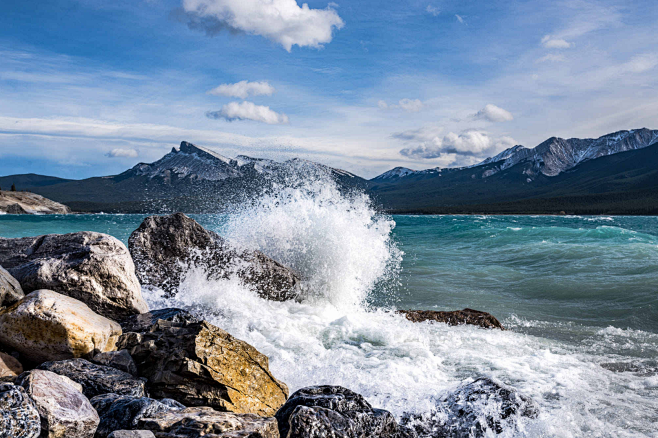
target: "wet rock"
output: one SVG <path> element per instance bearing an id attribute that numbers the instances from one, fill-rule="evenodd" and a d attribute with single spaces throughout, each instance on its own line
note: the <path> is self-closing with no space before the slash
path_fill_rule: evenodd
<path id="1" fill-rule="evenodd" d="M 144 380 L 133 377 L 131 374 L 108 366 L 94 364 L 84 359 L 71 359 L 69 360 L 42 363 L 38 368 L 56 373 L 69 378 L 82 386 L 82 391 L 86 397 L 91 398 L 101 394 L 111 393 L 138 397 L 142 397 L 146 395 L 145 384 Z"/>
<path id="2" fill-rule="evenodd" d="M 142 314 L 132 316 L 124 320 L 120 323 L 124 332 L 133 332 L 142 333 L 148 331 L 155 324 L 159 321 L 164 321 L 169 322 L 177 326 L 188 326 L 186 325 L 202 322 L 196 316 L 185 310 L 174 308 L 167 308 L 147 312 Z"/>
<path id="3" fill-rule="evenodd" d="M 186 271 L 188 266 L 196 266 L 204 269 L 210 279 L 221 279 L 237 275 L 241 280 L 250 285 L 264 298 L 281 301 L 297 298 L 302 291 L 302 280 L 295 272 L 257 251 L 240 251 L 233 247 L 224 239 L 216 233 L 205 229 L 195 221 L 181 213 L 168 216 L 153 216 L 146 218 L 139 228 L 132 233 L 129 240 L 129 247 L 137 268 L 137 275 L 142 285 L 152 285 L 162 289 L 171 296 L 175 295 Z"/>
<path id="4" fill-rule="evenodd" d="M 276 419 L 271 417 L 266 418 L 251 414 L 237 414 L 225 412 L 219 412 L 209 407 L 195 407 L 181 410 L 175 410 L 159 413 L 147 418 L 143 418 L 138 422 L 142 428 L 152 430 L 158 438 L 235 438 L 239 437 L 250 438 L 279 438 Z"/>
<path id="5" fill-rule="evenodd" d="M 463 436 L 476 437 L 484 437 L 492 433 L 499 434 L 506 430 L 514 430 L 516 424 L 522 417 L 531 418 L 537 418 L 539 411 L 538 407 L 532 399 L 520 393 L 515 389 L 487 378 L 480 378 L 472 382 L 463 385 L 454 392 L 442 398 L 437 404 L 436 410 L 425 414 L 404 414 L 401 424 L 415 430 L 419 437 L 459 437 Z"/>
<path id="6" fill-rule="evenodd" d="M 151 395 L 157 398 L 172 398 L 188 406 L 209 406 L 219 410 L 240 413 L 252 413 L 264 416 L 272 416 L 285 401 L 288 393 L 287 386 L 270 374 L 268 358 L 250 345 L 205 321 L 198 323 L 173 323 L 169 321 L 160 320 L 145 333 L 125 333 L 120 339 L 118 345 L 128 350 L 135 361 L 140 376 L 148 378 L 148 388 Z"/>
<path id="7" fill-rule="evenodd" d="M 301 389 L 292 394 L 286 403 L 275 415 L 278 422 L 280 435 L 287 438 L 354 437 L 383 437 L 387 438 L 400 437 L 402 433 L 392 414 L 386 410 L 375 409 L 360 395 L 348 389 L 338 386 L 314 386 Z"/>
<path id="8" fill-rule="evenodd" d="M 146 417 L 151 417 L 162 412 L 168 412 L 185 408 L 183 405 L 173 400 L 156 400 L 146 397 L 136 397 L 124 395 L 110 394 L 104 394 L 92 398 L 90 401 L 100 417 L 100 423 L 96 432 L 97 437 L 103 438 L 111 434 L 111 432 L 118 430 L 123 430 L 144 429 L 139 426 L 141 420 Z"/>
<path id="9" fill-rule="evenodd" d="M 0 438 L 35 438 L 39 437 L 41 430 L 39 413 L 33 402 L 22 387 L 7 383 L 0 384 Z"/>
<path id="10" fill-rule="evenodd" d="M 2 352 L 0 352 L 0 382 L 13 382 L 14 379 L 23 372 L 23 368 L 21 363 L 17 359 L 10 355 Z"/>
<path id="11" fill-rule="evenodd" d="M 455 311 L 440 311 L 418 310 L 401 310 L 397 312 L 403 315 L 409 320 L 413 322 L 420 322 L 429 321 L 445 323 L 452 326 L 465 324 L 474 325 L 485 328 L 495 328 L 504 330 L 503 326 L 495 317 L 488 313 L 476 310 L 466 308 L 466 309 Z"/>
<path id="12" fill-rule="evenodd" d="M 88 400 L 81 392 L 81 386 L 68 378 L 48 371 L 40 370 L 32 370 L 20 376 L 17 383 L 23 387 L 34 402 L 41 418 L 41 436 L 49 438 L 92 438 L 100 420 L 98 415 Z"/>
<path id="13" fill-rule="evenodd" d="M 121 332 L 119 324 L 95 313 L 83 303 L 70 297 L 48 290 L 39 290 L 30 293 L 17 303 L 0 310 L 0 343 L 9 346 L 19 352 L 27 361 L 39 363 L 49 360 L 56 360 L 88 356 L 101 352 L 115 350 L 115 344 Z"/>
<path id="14" fill-rule="evenodd" d="M 111 367 L 130 374 L 136 377 L 138 377 L 137 369 L 134 361 L 127 350 L 121 350 L 119 351 L 105 352 L 97 354 L 92 358 L 92 362 L 97 364 Z"/>
<path id="15" fill-rule="evenodd" d="M 0 238 L 0 263 L 20 284 L 23 290 L 27 293 L 40 289 L 49 289 L 82 301 L 95 312 L 114 320 L 120 320 L 130 315 L 148 312 L 148 307 L 141 295 L 141 288 L 136 276 L 133 262 L 125 245 L 112 236 L 93 232 L 79 232 L 61 235 L 54 234 L 32 237 L 10 239 Z"/>
<path id="16" fill-rule="evenodd" d="M 8 306 L 13 304 L 24 297 L 24 293 L 18 281 L 7 271 L 0 265 L 0 307 Z"/>
<path id="17" fill-rule="evenodd" d="M 111 433 L 107 438 L 155 438 L 154 432 L 143 430 L 119 430 Z"/>

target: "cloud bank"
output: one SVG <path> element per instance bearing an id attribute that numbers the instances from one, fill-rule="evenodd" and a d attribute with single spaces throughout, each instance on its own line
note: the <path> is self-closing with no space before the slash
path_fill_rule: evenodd
<path id="1" fill-rule="evenodd" d="M 213 119 L 223 119 L 227 121 L 246 120 L 256 121 L 268 124 L 288 124 L 289 120 L 288 116 L 282 113 L 277 113 L 266 106 L 256 105 L 252 102 L 245 101 L 241 102 L 231 102 L 217 111 L 211 111 L 206 113 L 206 117 Z"/>
<path id="2" fill-rule="evenodd" d="M 412 130 L 394 134 L 394 138 L 420 142 L 419 145 L 402 149 L 399 154 L 414 159 L 435 159 L 447 154 L 454 154 L 458 156 L 484 158 L 497 152 L 517 144 L 513 138 L 504 136 L 497 138 L 491 137 L 487 132 L 478 130 L 467 130 L 459 134 L 451 132 L 442 137 L 432 133 L 439 133 L 438 128 L 422 128 L 418 130 Z"/>
<path id="3" fill-rule="evenodd" d="M 106 155 L 107 157 L 114 158 L 134 158 L 138 157 L 138 152 L 134 149 L 128 149 L 116 148 L 109 151 Z"/>
<path id="4" fill-rule="evenodd" d="M 275 88 L 266 81 L 254 82 L 249 82 L 244 80 L 239 82 L 231 84 L 223 84 L 209 91 L 208 94 L 220 96 L 234 97 L 244 99 L 250 96 L 258 96 L 263 95 L 270 96 L 275 92 Z"/>

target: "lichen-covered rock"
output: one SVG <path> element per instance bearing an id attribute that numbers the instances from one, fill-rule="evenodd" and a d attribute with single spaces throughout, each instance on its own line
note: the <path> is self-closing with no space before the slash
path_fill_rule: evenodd
<path id="1" fill-rule="evenodd" d="M 400 428 L 390 412 L 379 409 L 375 409 L 360 395 L 348 389 L 338 386 L 314 386 L 301 389 L 292 394 L 286 403 L 275 415 L 278 421 L 280 436 L 290 438 L 319 438 L 323 437 L 350 438 L 368 437 L 395 438 L 401 436 Z"/>
<path id="2" fill-rule="evenodd" d="M 49 289 L 77 299 L 88 305 L 94 312 L 115 320 L 120 320 L 130 315 L 148 312 L 148 307 L 141 294 L 141 288 L 137 279 L 133 262 L 125 245 L 114 237 L 104 234 L 92 232 L 80 232 L 61 235 L 54 234 L 32 237 L 9 239 L 0 237 L 0 263 L 20 284 L 25 293 L 40 289 Z"/>
<path id="3" fill-rule="evenodd" d="M 287 386 L 270 374 L 268 358 L 250 345 L 205 321 L 191 324 L 159 320 L 145 333 L 124 333 L 117 345 L 128 350 L 135 361 L 140 376 L 148 378 L 148 389 L 151 395 L 157 398 L 172 398 L 188 406 L 209 406 L 219 410 L 240 413 L 252 413 L 264 416 L 272 416 L 285 401 L 288 393 Z"/>
<path id="4" fill-rule="evenodd" d="M 96 355 L 92 358 L 92 362 L 97 364 L 111 367 L 130 374 L 136 377 L 138 377 L 137 369 L 134 361 L 127 350 L 121 350 L 119 351 L 104 352 Z"/>
<path id="5" fill-rule="evenodd" d="M 0 343 L 7 345 L 19 352 L 22 359 L 37 363 L 49 360 L 57 360 L 88 356 L 101 352 L 114 350 L 117 339 L 122 333 L 119 324 L 95 313 L 83 303 L 70 297 L 48 290 L 38 290 L 29 294 L 13 305 L 0 310 Z"/>
<path id="6" fill-rule="evenodd" d="M 144 380 L 137 378 L 130 374 L 108 366 L 94 364 L 84 359 L 71 359 L 69 360 L 48 362 L 41 364 L 38 368 L 44 370 L 50 371 L 69 378 L 82 386 L 82 391 L 87 398 L 91 398 L 101 394 L 105 394 L 109 393 L 142 397 L 146 395 L 145 384 Z"/>
<path id="7" fill-rule="evenodd" d="M 82 394 L 80 385 L 68 378 L 45 370 L 32 370 L 21 375 L 16 383 L 23 387 L 34 402 L 41 418 L 41 436 L 49 438 L 92 438 L 100 420 L 98 415 L 86 397 Z"/>
<path id="8" fill-rule="evenodd" d="M 100 417 L 100 423 L 96 432 L 97 437 L 104 438 L 109 435 L 112 431 L 121 430 L 144 429 L 140 427 L 140 420 L 145 417 L 150 417 L 162 412 L 168 412 L 185 408 L 183 405 L 173 400 L 156 400 L 146 397 L 136 397 L 124 395 L 110 394 L 104 394 L 92 398 L 90 401 Z"/>
<path id="9" fill-rule="evenodd" d="M 158 413 L 150 417 L 145 417 L 138 421 L 142 428 L 154 431 L 155 435 L 160 438 L 279 438 L 276 419 L 271 417 L 266 418 L 251 414 L 237 414 L 225 412 L 220 412 L 208 407 L 197 407 Z"/>
<path id="10" fill-rule="evenodd" d="M 280 301 L 298 298 L 302 292 L 303 288 L 301 279 L 295 272 L 257 251 L 241 251 L 233 247 L 224 239 L 216 233 L 205 229 L 195 221 L 181 213 L 167 216 L 152 216 L 145 219 L 138 229 L 133 232 L 129 239 L 129 248 L 135 262 L 137 275 L 142 285 L 152 285 L 162 289 L 170 295 L 175 295 L 188 267 L 195 266 L 204 269 L 210 279 L 230 278 L 234 275 L 253 287 L 262 298 Z"/>
<path id="11" fill-rule="evenodd" d="M 454 311 L 440 311 L 418 310 L 401 310 L 397 312 L 402 314 L 409 320 L 413 322 L 421 322 L 428 321 L 445 323 L 453 326 L 465 324 L 479 326 L 479 327 L 492 329 L 495 328 L 504 330 L 504 327 L 495 317 L 488 313 L 467 308 L 466 309 Z"/>
<path id="12" fill-rule="evenodd" d="M 108 438 L 155 438 L 153 432 L 145 430 L 117 430 L 108 435 Z"/>
<path id="13" fill-rule="evenodd" d="M 538 406 L 532 399 L 520 393 L 515 389 L 487 378 L 480 378 L 472 382 L 462 385 L 455 391 L 438 400 L 435 410 L 424 414 L 405 414 L 401 423 L 417 432 L 419 437 L 459 437 L 463 436 L 474 437 L 483 437 L 502 433 L 506 430 L 514 431 L 517 423 L 522 417 L 531 418 L 536 418 L 539 412 Z"/>
<path id="14" fill-rule="evenodd" d="M 160 320 L 169 322 L 178 326 L 186 326 L 190 324 L 202 322 L 201 320 L 186 310 L 175 308 L 164 308 L 166 309 L 153 310 L 142 314 L 131 316 L 120 322 L 122 328 L 124 332 L 133 332 L 142 333 L 147 331 Z"/>
<path id="15" fill-rule="evenodd" d="M 16 302 L 24 297 L 24 293 L 18 281 L 7 271 L 0 265 L 0 307 L 8 306 Z"/>
<path id="16" fill-rule="evenodd" d="M 5 382 L 12 381 L 19 375 L 23 372 L 23 368 L 21 363 L 17 359 L 10 355 L 2 352 L 0 352 L 0 382 Z"/>
<path id="17" fill-rule="evenodd" d="M 5 383 L 0 385 L 0 438 L 35 438 L 39 437 L 41 430 L 39 413 L 33 402 L 28 396 L 23 388 L 12 384 Z"/>

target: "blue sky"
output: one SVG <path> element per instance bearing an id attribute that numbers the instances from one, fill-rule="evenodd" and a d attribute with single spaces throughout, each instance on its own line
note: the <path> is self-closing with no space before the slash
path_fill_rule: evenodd
<path id="1" fill-rule="evenodd" d="M 3 0 L 0 9 L 0 175 L 30 172 L 77 178 L 118 173 L 139 162 L 153 161 L 184 140 L 210 147 L 228 156 L 243 154 L 278 159 L 298 156 L 336 166 L 369 178 L 400 164 L 414 169 L 472 164 L 517 143 L 532 147 L 551 136 L 596 137 L 616 130 L 658 126 L 658 1 L 390 1 L 310 2 L 305 6 L 292 0 L 59 0 Z"/>

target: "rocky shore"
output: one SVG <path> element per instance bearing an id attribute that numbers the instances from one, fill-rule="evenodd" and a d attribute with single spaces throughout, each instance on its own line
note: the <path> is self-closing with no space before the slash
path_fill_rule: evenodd
<path id="1" fill-rule="evenodd" d="M 11 214 L 68 214 L 72 212 L 69 207 L 41 196 L 34 193 L 28 192 L 10 191 L 0 190 L 0 213 Z"/>
<path id="2" fill-rule="evenodd" d="M 186 266 L 201 266 L 210 278 L 225 278 L 236 275 L 266 300 L 304 300 L 304 281 L 298 274 L 261 253 L 238 250 L 221 237 L 182 214 L 147 218 L 129 239 L 129 249 L 112 236 L 89 232 L 0 240 L 0 438 L 95 438 L 235 438 L 240 437 L 263 438 L 379 437 L 386 438 L 483 436 L 500 432 L 517 418 L 538 416 L 535 402 L 510 387 L 483 376 L 475 376 L 449 395 L 437 400 L 437 412 L 404 414 L 399 422 L 390 412 L 372 407 L 364 397 L 341 386 L 309 386 L 290 394 L 287 385 L 270 372 L 268 358 L 252 346 L 184 309 L 150 309 L 142 296 L 142 286 L 158 287 L 171 297 L 176 294 Z M 492 315 L 470 309 L 455 312 L 401 311 L 409 321 L 477 325 L 485 329 L 505 329 Z M 482 399 L 497 404 L 496 415 L 482 408 Z M 456 415 L 442 415 L 447 409 Z"/>

